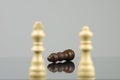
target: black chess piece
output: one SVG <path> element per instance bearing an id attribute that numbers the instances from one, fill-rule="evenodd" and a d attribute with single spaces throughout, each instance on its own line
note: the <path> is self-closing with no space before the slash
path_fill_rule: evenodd
<path id="1" fill-rule="evenodd" d="M 64 60 L 69 61 L 74 59 L 75 55 L 74 51 L 72 49 L 68 49 L 62 52 L 53 53 L 49 55 L 47 59 L 49 60 L 47 61 L 54 62 L 55 62 Z"/>
<path id="2" fill-rule="evenodd" d="M 63 71 L 67 73 L 71 73 L 75 70 L 75 66 L 73 62 L 69 61 L 67 61 L 63 63 L 59 62 L 60 63 L 52 63 L 47 66 L 48 70 L 54 73 L 57 72 L 62 72 Z"/>

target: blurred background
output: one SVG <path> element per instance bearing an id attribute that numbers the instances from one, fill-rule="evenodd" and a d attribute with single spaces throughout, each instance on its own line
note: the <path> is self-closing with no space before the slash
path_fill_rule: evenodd
<path id="1" fill-rule="evenodd" d="M 82 29 L 83 26 L 86 25 L 90 26 L 91 31 L 94 33 L 93 40 L 93 46 L 94 48 L 91 54 L 92 56 L 96 58 L 101 57 L 112 57 L 117 58 L 115 57 L 120 57 L 120 27 L 120 0 L 0 0 L 0 58 L 9 57 L 32 57 L 33 53 L 31 50 L 32 45 L 33 41 L 31 37 L 31 34 L 33 27 L 35 21 L 40 21 L 42 22 L 44 26 L 44 30 L 46 34 L 46 36 L 44 40 L 44 44 L 45 50 L 43 54 L 44 57 L 47 57 L 50 53 L 55 52 L 62 51 L 69 48 L 73 49 L 78 57 L 79 57 L 81 53 L 79 50 L 80 39 L 78 35 L 78 34 Z"/>

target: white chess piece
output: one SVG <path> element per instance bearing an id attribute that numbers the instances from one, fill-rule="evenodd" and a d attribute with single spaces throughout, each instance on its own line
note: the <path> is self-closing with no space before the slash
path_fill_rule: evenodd
<path id="1" fill-rule="evenodd" d="M 81 78 L 81 80 L 87 78 L 91 79 L 90 80 L 95 78 L 95 72 L 94 68 L 90 54 L 90 52 L 92 49 L 91 39 L 93 35 L 91 31 L 90 31 L 88 26 L 84 26 L 82 31 L 79 33 L 81 40 L 80 45 L 80 49 L 82 52 L 81 58 L 80 61 L 78 68 L 78 78 Z"/>
<path id="2" fill-rule="evenodd" d="M 41 78 L 45 78 L 46 74 L 46 71 L 43 58 L 42 56 L 42 52 L 44 51 L 43 43 L 43 39 L 45 36 L 45 32 L 44 34 L 42 23 L 38 22 L 36 22 L 34 26 L 34 29 L 32 33 L 32 37 L 34 41 L 33 45 L 32 50 L 34 53 L 31 64 L 30 69 L 29 75 L 31 79 L 37 78 L 37 79 Z"/>

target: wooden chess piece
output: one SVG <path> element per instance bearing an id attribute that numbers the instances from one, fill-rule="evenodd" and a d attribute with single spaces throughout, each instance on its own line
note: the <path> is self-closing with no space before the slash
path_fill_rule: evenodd
<path id="1" fill-rule="evenodd" d="M 49 55 L 47 59 L 49 62 L 53 62 L 62 61 L 64 60 L 69 61 L 74 59 L 75 55 L 74 51 L 72 49 L 68 49 L 66 50 L 65 50 L 62 52 L 53 53 Z"/>
<path id="2" fill-rule="evenodd" d="M 93 35 L 91 31 L 90 31 L 88 26 L 84 26 L 82 31 L 79 33 L 81 40 L 80 45 L 81 43 L 80 47 L 80 51 L 81 49 L 82 53 L 80 61 L 78 68 L 78 78 L 82 80 L 86 79 L 93 80 L 95 77 L 95 72 L 92 60 L 90 54 L 90 52 L 92 49 L 93 48 L 91 44 L 91 39 Z"/>
<path id="3" fill-rule="evenodd" d="M 43 80 L 46 76 L 46 71 L 43 58 L 42 55 L 43 50 L 44 52 L 43 41 L 44 36 L 45 38 L 45 33 L 44 33 L 42 24 L 40 22 L 36 22 L 34 25 L 34 29 L 32 33 L 32 37 L 34 41 L 33 45 L 32 50 L 34 53 L 31 64 L 30 69 L 29 75 L 31 79 L 39 79 L 43 78 Z"/>

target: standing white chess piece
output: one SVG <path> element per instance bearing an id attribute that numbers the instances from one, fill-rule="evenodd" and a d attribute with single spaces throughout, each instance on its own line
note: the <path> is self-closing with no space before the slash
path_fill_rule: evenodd
<path id="1" fill-rule="evenodd" d="M 29 75 L 31 79 L 33 79 L 36 78 L 34 79 L 45 78 L 46 76 L 46 71 L 43 58 L 42 55 L 43 50 L 44 52 L 43 41 L 44 36 L 45 38 L 45 33 L 44 33 L 42 24 L 40 22 L 36 22 L 34 26 L 34 29 L 32 33 L 32 37 L 34 41 L 33 45 L 32 50 L 34 53 L 31 64 L 30 69 Z"/>
<path id="2" fill-rule="evenodd" d="M 95 72 L 91 57 L 90 52 L 92 49 L 91 39 L 93 35 L 91 31 L 90 31 L 88 26 L 84 26 L 82 31 L 79 33 L 81 40 L 80 45 L 80 49 L 82 52 L 81 58 L 80 61 L 78 68 L 78 78 L 81 79 L 81 80 L 86 78 L 87 79 L 88 78 L 90 80 L 95 78 Z"/>

